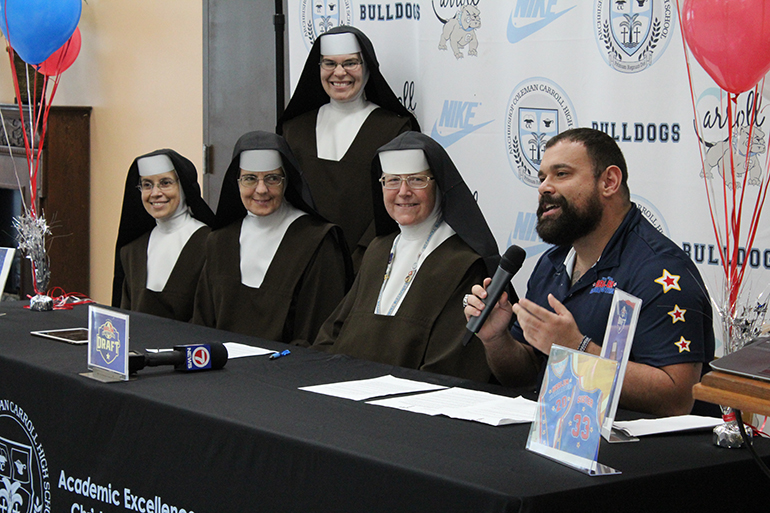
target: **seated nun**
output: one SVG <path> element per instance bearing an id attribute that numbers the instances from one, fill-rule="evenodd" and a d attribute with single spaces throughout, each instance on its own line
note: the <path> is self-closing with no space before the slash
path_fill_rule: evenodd
<path id="1" fill-rule="evenodd" d="M 352 268 L 342 232 L 337 226 L 327 222 L 314 210 L 308 187 L 288 146 L 282 137 L 272 133 L 258 131 L 245 134 L 238 140 L 222 186 L 216 217 L 216 228 L 207 239 L 206 262 L 196 293 L 194 323 L 278 341 L 313 340 L 321 325 L 345 294 L 352 278 Z"/>
<path id="2" fill-rule="evenodd" d="M 356 27 L 341 26 L 330 29 L 316 39 L 309 53 L 294 93 L 278 124 L 278 130 L 286 139 L 306 176 L 320 213 L 343 229 L 357 271 L 366 247 L 374 236 L 372 194 L 372 187 L 379 185 L 370 181 L 371 163 L 377 149 L 401 133 L 411 130 L 420 131 L 418 121 L 402 104 L 383 76 L 371 40 Z"/>
<path id="3" fill-rule="evenodd" d="M 206 240 L 214 221 L 214 214 L 202 198 L 195 168 L 192 162 L 172 150 L 162 149 L 135 159 L 128 172 L 116 248 L 112 304 L 129 310 L 142 312 L 187 322 L 192 318 L 195 292 L 204 260 L 204 249 Z"/>
<path id="4" fill-rule="evenodd" d="M 482 343 L 474 336 L 466 346 L 462 344 L 466 322 L 463 311 L 463 298 L 474 284 L 493 274 L 499 261 L 497 245 L 475 200 L 445 150 L 431 138 L 418 132 L 406 132 L 380 148 L 373 162 L 372 170 L 381 183 L 374 216 L 378 235 L 368 247 L 352 288 L 322 327 L 312 347 L 332 353 L 341 353 L 368 360 L 487 382 L 491 377 Z"/>

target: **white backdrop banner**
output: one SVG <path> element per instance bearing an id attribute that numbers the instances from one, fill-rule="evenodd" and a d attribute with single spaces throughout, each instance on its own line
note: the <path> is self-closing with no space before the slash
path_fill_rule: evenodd
<path id="1" fill-rule="evenodd" d="M 698 265 L 713 299 L 723 301 L 722 262 L 713 226 L 724 232 L 725 215 L 709 210 L 706 188 L 713 188 L 717 205 L 724 204 L 719 163 L 725 156 L 728 122 L 724 95 L 691 57 L 694 96 L 691 92 L 675 0 L 430 0 L 375 2 L 344 0 L 289 0 L 288 17 L 290 82 L 293 90 L 313 40 L 328 29 L 341 24 L 357 26 L 373 40 L 382 72 L 404 105 L 415 113 L 423 130 L 445 147 L 475 194 L 502 251 L 513 243 L 527 249 L 527 262 L 513 281 L 522 296 L 526 289 L 526 280 L 539 256 L 548 248 L 536 235 L 537 172 L 545 142 L 556 133 L 575 127 L 594 127 L 614 137 L 627 158 L 632 199 L 652 224 L 683 248 Z M 753 109 L 757 112 L 753 136 L 755 140 L 748 166 L 741 165 L 739 177 L 748 172 L 747 185 L 736 191 L 744 196 L 742 248 L 754 205 L 766 177 L 766 135 L 770 129 L 760 97 L 747 92 L 739 97 L 735 142 L 745 145 L 748 136 L 747 121 Z M 739 263 L 746 262 L 746 295 L 755 299 L 766 289 L 770 275 L 770 230 L 761 222 L 751 253 L 739 255 Z"/>

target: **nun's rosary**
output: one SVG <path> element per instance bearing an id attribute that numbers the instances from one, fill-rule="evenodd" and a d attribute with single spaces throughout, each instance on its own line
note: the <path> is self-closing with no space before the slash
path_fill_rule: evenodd
<path id="1" fill-rule="evenodd" d="M 396 307 L 409 286 L 417 271 L 418 264 L 423 253 L 427 247 L 432 237 L 443 220 L 439 216 L 432 228 L 426 240 L 412 265 L 411 269 L 404 279 L 404 284 L 388 310 L 387 315 L 392 315 Z M 400 239 L 401 233 L 394 240 L 389 256 L 388 262 L 384 276 L 383 281 L 378 297 L 375 313 L 381 312 L 380 306 L 384 290 L 389 280 L 396 252 L 396 248 Z"/>

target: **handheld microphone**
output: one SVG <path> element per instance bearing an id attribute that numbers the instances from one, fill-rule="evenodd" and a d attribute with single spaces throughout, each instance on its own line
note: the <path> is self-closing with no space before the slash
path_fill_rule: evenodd
<path id="1" fill-rule="evenodd" d="M 483 309 L 479 316 L 472 316 L 469 320 L 466 326 L 468 332 L 463 339 L 463 345 L 467 345 L 473 335 L 477 333 L 481 328 L 505 289 L 509 285 L 512 278 L 518 271 L 521 267 L 526 257 L 526 251 L 517 245 L 512 245 L 506 251 L 502 258 L 489 286 L 487 288 L 487 297 L 482 301 L 488 308 Z"/>
<path id="2" fill-rule="evenodd" d="M 187 372 L 192 371 L 221 369 L 228 362 L 228 349 L 220 342 L 212 342 L 205 344 L 191 344 L 174 346 L 172 351 L 165 351 L 144 354 L 131 352 L 129 358 L 129 373 L 133 373 L 146 367 L 152 367 L 164 365 L 173 365 L 175 370 Z"/>

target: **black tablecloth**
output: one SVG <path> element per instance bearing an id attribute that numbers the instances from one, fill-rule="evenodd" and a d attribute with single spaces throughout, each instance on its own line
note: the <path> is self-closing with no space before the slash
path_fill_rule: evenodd
<path id="1" fill-rule="evenodd" d="M 529 424 L 497 427 L 442 417 L 433 417 L 297 390 L 302 386 L 389 375 L 516 396 L 519 391 L 297 348 L 288 356 L 274 360 L 263 357 L 233 359 L 220 371 L 181 374 L 170 367 L 146 368 L 129 382 L 103 384 L 78 375 L 87 370 L 87 349 L 29 335 L 32 330 L 87 326 L 87 306 L 80 306 L 71 311 L 33 312 L 22 308 L 23 303 L 1 303 L 0 315 L 0 447 L 32 447 L 28 470 L 39 473 L 17 490 L 23 500 L 25 487 L 42 499 L 43 510 L 58 512 L 262 511 L 287 512 L 335 511 L 356 512 L 479 512 L 596 510 L 600 511 L 723 510 L 736 500 L 743 509 L 764 505 L 768 483 L 746 451 L 715 448 L 708 432 L 645 437 L 638 443 L 600 445 L 599 462 L 622 471 L 622 475 L 591 477 L 525 450 Z M 286 345 L 144 315 L 130 313 L 130 346 L 135 349 L 208 341 L 234 341 L 281 351 Z M 0 452 L 0 492 L 0 511 L 3 492 L 24 474 L 9 474 L 10 462 L 4 465 Z M 770 455 L 770 443 L 760 439 L 754 444 L 762 456 Z"/>

